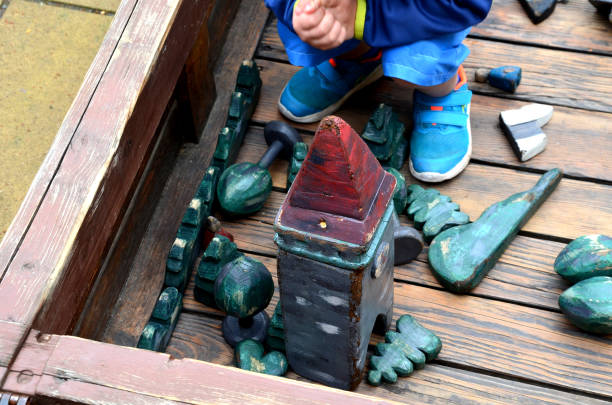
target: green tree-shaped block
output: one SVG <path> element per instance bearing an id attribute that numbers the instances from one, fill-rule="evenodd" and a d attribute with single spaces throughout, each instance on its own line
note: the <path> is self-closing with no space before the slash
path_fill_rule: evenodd
<path id="1" fill-rule="evenodd" d="M 306 156 L 308 151 L 308 147 L 304 142 L 299 142 L 294 145 L 293 149 L 293 153 L 288 166 L 287 177 L 287 189 L 289 189 L 294 180 L 297 175 Z"/>
<path id="2" fill-rule="evenodd" d="M 382 165 L 394 168 L 398 170 L 401 168 L 405 160 L 408 143 L 404 136 L 405 127 L 399 120 L 391 107 L 384 104 L 381 104 L 369 119 L 363 132 L 362 137 L 372 152 Z"/>
<path id="3" fill-rule="evenodd" d="M 241 369 L 270 375 L 279 376 L 285 375 L 288 369 L 288 363 L 284 354 L 277 351 L 273 351 L 264 356 L 264 348 L 262 344 L 252 339 L 247 339 L 237 344 L 235 352 L 237 366 Z"/>
<path id="4" fill-rule="evenodd" d="M 436 358 L 442 347 L 440 339 L 433 333 L 421 325 L 410 315 L 402 315 L 397 322 L 397 332 L 390 331 L 386 333 L 385 338 L 386 343 L 379 343 L 376 348 L 377 354 L 371 357 L 368 378 L 369 383 L 373 385 L 380 385 L 383 380 L 390 383 L 395 383 L 398 376 L 406 376 L 412 373 L 414 369 L 420 369 L 424 367 L 426 361 L 430 361 Z"/>
<path id="5" fill-rule="evenodd" d="M 282 315 L 281 304 L 279 300 L 276 307 L 268 328 L 266 340 L 265 342 L 267 347 L 272 350 L 276 350 L 278 351 L 285 352 L 285 343 L 284 324 L 282 319 Z"/>

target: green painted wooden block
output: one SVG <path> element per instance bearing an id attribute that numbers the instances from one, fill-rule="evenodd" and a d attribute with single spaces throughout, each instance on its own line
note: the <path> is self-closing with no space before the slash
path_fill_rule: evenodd
<path id="1" fill-rule="evenodd" d="M 599 334 L 608 334 L 612 333 L 612 277 L 600 276 L 580 281 L 562 293 L 559 298 L 559 305 L 562 311 L 574 325 L 588 332 Z"/>
<path id="2" fill-rule="evenodd" d="M 161 352 L 165 350 L 175 327 L 182 307 L 182 295 L 175 287 L 168 287 L 162 291 L 155 306 L 151 317 L 144 329 L 136 347 Z"/>
<path id="3" fill-rule="evenodd" d="M 431 219 L 437 216 L 446 212 L 453 211 L 459 211 L 459 205 L 453 202 L 442 200 L 446 196 L 441 196 L 428 205 L 426 209 L 422 209 L 416 213 L 413 220 L 416 229 L 422 230 L 426 222 Z"/>
<path id="4" fill-rule="evenodd" d="M 214 287 L 216 280 L 224 265 L 241 256 L 243 254 L 238 251 L 236 245 L 224 236 L 216 235 L 211 241 L 204 253 L 198 266 L 197 273 L 195 280 L 194 296 L 196 300 L 208 306 L 216 307 L 214 296 Z"/>
<path id="5" fill-rule="evenodd" d="M 270 321 L 268 328 L 266 340 L 265 342 L 267 347 L 271 349 L 280 351 L 285 352 L 285 339 L 284 326 L 282 318 L 281 304 L 279 300 L 276 307 L 273 315 Z"/>
<path id="6" fill-rule="evenodd" d="M 216 188 L 220 171 L 216 166 L 210 166 L 206 171 L 202 180 L 194 196 L 186 210 L 181 224 L 189 225 L 195 227 L 202 227 L 211 212 L 214 201 Z"/>
<path id="7" fill-rule="evenodd" d="M 266 308 L 270 301 L 274 292 L 274 285 L 271 274 L 263 264 L 252 257 L 242 255 L 232 261 L 224 265 L 221 273 L 216 280 L 214 294 L 217 307 L 223 310 L 228 314 L 240 318 L 249 317 Z"/>
<path id="8" fill-rule="evenodd" d="M 264 348 L 262 344 L 252 339 L 247 339 L 237 344 L 235 352 L 237 366 L 241 369 L 270 375 L 279 376 L 285 375 L 288 369 L 288 363 L 285 355 L 277 351 L 273 351 L 264 356 Z"/>
<path id="9" fill-rule="evenodd" d="M 242 162 L 231 166 L 224 171 L 218 183 L 218 191 L 219 203 L 225 212 L 234 215 L 247 215 L 259 211 L 263 206 L 272 189 L 272 179 L 269 171 L 260 167 L 256 164 L 248 162 Z"/>
<path id="10" fill-rule="evenodd" d="M 398 376 L 406 376 L 412 373 L 414 369 L 422 369 L 427 361 L 435 359 L 441 350 L 442 344 L 439 338 L 433 333 L 421 325 L 410 315 L 402 315 L 397 322 L 397 332 L 390 331 L 385 334 L 385 343 L 379 343 L 376 347 L 377 355 L 371 356 L 368 378 L 370 384 L 378 386 L 383 381 L 395 384 Z"/>
<path id="11" fill-rule="evenodd" d="M 304 142 L 299 142 L 294 145 L 293 149 L 293 153 L 288 166 L 287 177 L 287 189 L 289 189 L 295 178 L 300 169 L 303 162 L 306 157 L 308 151 L 308 147 Z"/>
<path id="12" fill-rule="evenodd" d="M 259 69 L 255 62 L 251 60 L 243 61 L 239 70 L 236 85 L 231 99 L 225 126 L 221 131 L 219 135 L 216 148 L 213 157 L 213 161 L 212 165 L 217 167 L 222 171 L 234 162 L 243 139 L 250 119 L 252 115 L 260 93 L 261 85 L 261 81 L 259 73 Z"/>
<path id="13" fill-rule="evenodd" d="M 604 235 L 586 235 L 578 238 L 567 245 L 561 252 L 556 259 L 554 266 L 556 272 L 571 283 L 575 283 L 582 280 L 597 276 L 612 276 L 612 238 Z"/>
<path id="14" fill-rule="evenodd" d="M 168 255 L 166 263 L 165 286 L 174 287 L 180 291 L 184 291 L 191 273 L 191 269 L 195 258 L 196 246 L 200 229 L 186 225 L 180 225 L 177 235 Z"/>
<path id="15" fill-rule="evenodd" d="M 515 194 L 506 199 L 491 206 L 473 223 L 454 227 L 443 232 L 435 237 L 429 249 L 429 262 L 434 274 L 443 286 L 453 292 L 464 293 L 474 288 L 494 265 L 521 228 L 529 219 L 557 186 L 561 179 L 562 175 L 558 169 L 554 169 L 544 174 L 533 188 L 527 191 Z"/>
<path id="16" fill-rule="evenodd" d="M 392 174 L 396 179 L 396 185 L 393 197 L 394 205 L 397 215 L 401 214 L 405 209 L 407 203 L 408 193 L 404 176 L 397 170 L 392 167 L 385 167 L 384 169 L 388 172 Z"/>
<path id="17" fill-rule="evenodd" d="M 408 198 L 407 199 L 407 204 L 409 205 L 411 204 L 419 198 L 421 194 L 425 192 L 424 188 L 417 184 L 412 184 L 407 187 Z"/>
<path id="18" fill-rule="evenodd" d="M 380 161 L 381 165 L 391 167 L 398 170 L 401 168 L 405 160 L 408 143 L 404 136 L 405 127 L 399 120 L 391 107 L 384 104 L 381 104 L 369 119 L 361 136 L 377 159 Z"/>
<path id="19" fill-rule="evenodd" d="M 468 215 L 460 211 L 451 210 L 453 211 L 445 211 L 427 220 L 423 226 L 423 235 L 426 243 L 430 243 L 438 234 L 446 230 L 455 226 L 467 224 L 470 220 Z"/>
<path id="20" fill-rule="evenodd" d="M 440 195 L 439 191 L 433 189 L 429 189 L 420 195 L 420 198 L 410 204 L 407 209 L 406 213 L 410 219 L 414 219 L 415 215 L 421 210 L 427 210 L 440 203 L 445 202 L 450 202 L 450 197 L 444 195 Z"/>

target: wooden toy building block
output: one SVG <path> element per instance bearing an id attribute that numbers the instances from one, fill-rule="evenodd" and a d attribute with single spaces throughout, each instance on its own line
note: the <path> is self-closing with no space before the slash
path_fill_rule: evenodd
<path id="1" fill-rule="evenodd" d="M 144 329 L 136 347 L 150 350 L 163 352 L 166 348 L 179 316 L 182 306 L 182 295 L 175 287 L 167 287 L 161 293 L 155 306 L 151 317 Z"/>
<path id="2" fill-rule="evenodd" d="M 556 4 L 558 0 L 519 0 L 524 9 L 531 21 L 535 24 L 537 24 L 543 21 L 551 15 L 555 8 Z"/>
<path id="3" fill-rule="evenodd" d="M 294 145 L 293 154 L 291 158 L 288 166 L 287 177 L 287 189 L 290 188 L 308 152 L 308 147 L 304 142 L 299 142 Z"/>
<path id="4" fill-rule="evenodd" d="M 365 363 L 368 343 L 377 318 L 381 326 L 388 327 L 392 319 L 393 293 L 394 222 L 391 217 L 396 215 L 392 201 L 396 181 L 393 175 L 384 171 L 365 143 L 345 121 L 333 116 L 322 120 L 306 158 L 275 220 L 275 242 L 279 245 L 278 270 L 287 358 L 293 370 L 304 377 L 343 389 L 353 389 L 359 384 Z"/>
<path id="5" fill-rule="evenodd" d="M 458 205 L 452 202 L 448 196 L 440 195 L 438 191 L 434 189 L 424 189 L 416 183 L 407 187 L 409 192 L 407 214 L 414 222 L 416 228 L 423 231 L 424 238 L 427 243 L 431 242 L 433 238 L 443 231 L 452 227 L 469 223 L 468 215 L 460 211 Z"/>
<path id="6" fill-rule="evenodd" d="M 612 23 L 612 0 L 589 0 L 590 3 L 597 9 L 598 13 L 599 13 L 608 19 L 608 21 Z"/>
<path id="7" fill-rule="evenodd" d="M 559 305 L 562 311 L 574 325 L 588 332 L 599 334 L 608 334 L 612 333 L 612 277 L 601 276 L 582 280 L 562 293 L 559 298 Z"/>
<path id="8" fill-rule="evenodd" d="M 612 238 L 604 235 L 586 235 L 578 238 L 567 245 L 560 253 L 556 259 L 554 264 L 554 268 L 557 273 L 569 282 L 574 283 L 596 276 L 607 276 L 612 277 Z"/>
<path id="9" fill-rule="evenodd" d="M 387 166 L 399 170 L 402 166 L 405 160 L 407 152 L 408 142 L 404 137 L 405 127 L 399 120 L 396 114 L 393 112 L 391 107 L 384 104 L 380 104 L 376 111 L 373 113 L 365 127 L 362 137 L 374 155 L 383 166 Z"/>
<path id="10" fill-rule="evenodd" d="M 198 266 L 195 282 L 194 293 L 194 298 L 198 301 L 208 306 L 217 307 L 214 297 L 214 292 L 215 282 L 224 265 L 243 255 L 238 251 L 236 245 L 224 236 L 218 235 L 212 239 L 204 253 Z"/>
<path id="11" fill-rule="evenodd" d="M 271 274 L 262 263 L 250 257 L 243 255 L 224 265 L 215 282 L 214 293 L 216 305 L 228 314 L 224 319 L 222 326 L 223 335 L 227 343 L 233 347 L 244 340 L 251 339 L 261 342 L 265 340 L 270 319 L 264 310 L 268 305 L 274 293 L 274 284 Z"/>
<path id="12" fill-rule="evenodd" d="M 265 126 L 264 135 L 269 148 L 257 164 L 246 162 L 237 163 L 227 168 L 222 174 L 217 187 L 217 194 L 221 208 L 227 213 L 234 215 L 252 214 L 262 208 L 272 189 L 272 177 L 267 169 L 277 156 L 281 154 L 288 158 L 292 156 L 294 145 L 302 140 L 297 131 L 289 125 L 280 121 L 272 121 Z"/>
<path id="13" fill-rule="evenodd" d="M 368 382 L 373 385 L 379 386 L 383 380 L 389 383 L 395 383 L 398 376 L 407 376 L 412 373 L 414 369 L 421 369 L 425 366 L 425 362 L 434 360 L 441 350 L 442 344 L 439 338 L 433 333 L 421 325 L 410 315 L 402 315 L 397 322 L 397 332 L 389 331 L 385 334 L 385 343 L 378 343 L 376 347 L 377 355 L 373 355 L 370 360 L 370 370 L 368 376 Z"/>
<path id="14" fill-rule="evenodd" d="M 265 342 L 267 347 L 271 350 L 275 350 L 285 352 L 285 340 L 284 327 L 283 323 L 282 316 L 281 302 L 279 301 L 276 307 L 268 328 L 266 340 Z"/>
<path id="15" fill-rule="evenodd" d="M 288 364 L 285 355 L 277 351 L 273 351 L 264 356 L 264 348 L 261 343 L 251 339 L 247 339 L 237 344 L 235 352 L 237 366 L 241 369 L 270 375 L 279 376 L 285 375 L 288 369 Z"/>
<path id="16" fill-rule="evenodd" d="M 194 197 L 191 201 L 184 215 L 175 240 L 170 250 L 166 263 L 165 286 L 170 286 L 175 287 L 181 292 L 183 292 L 191 275 L 191 273 L 195 259 L 200 253 L 201 242 L 205 228 L 204 222 L 210 214 L 214 200 L 214 193 L 219 173 L 219 169 L 215 167 L 209 167 L 206 172 L 202 181 Z"/>
<path id="17" fill-rule="evenodd" d="M 385 167 L 384 169 L 388 172 L 392 174 L 396 179 L 396 185 L 393 197 L 394 204 L 397 214 L 401 214 L 405 210 L 407 202 L 408 193 L 406 184 L 404 176 L 397 170 L 391 167 Z"/>
<path id="18" fill-rule="evenodd" d="M 239 70 L 235 89 L 231 99 L 226 123 L 224 127 L 220 132 L 215 151 L 213 155 L 213 161 L 212 165 L 218 167 L 222 172 L 235 161 L 239 149 L 242 142 L 250 119 L 253 113 L 259 97 L 262 82 L 259 73 L 259 69 L 255 62 L 251 60 L 245 60 L 242 64 Z"/>
<path id="19" fill-rule="evenodd" d="M 472 223 L 451 228 L 436 236 L 429 248 L 429 262 L 434 274 L 443 286 L 453 292 L 464 293 L 474 288 L 494 265 L 521 228 L 529 219 L 552 192 L 561 180 L 562 174 L 558 169 L 554 169 L 544 174 L 533 188 L 527 191 L 515 194 L 506 199 L 487 208 L 479 218 Z"/>
<path id="20" fill-rule="evenodd" d="M 514 93 L 519 85 L 522 77 L 522 69 L 518 66 L 502 66 L 490 70 L 485 68 L 480 68 L 475 71 L 475 80 L 482 83 L 487 82 L 492 86 L 510 93 Z"/>

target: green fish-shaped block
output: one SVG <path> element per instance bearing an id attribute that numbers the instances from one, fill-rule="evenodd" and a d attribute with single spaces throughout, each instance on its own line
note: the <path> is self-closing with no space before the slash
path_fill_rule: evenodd
<path id="1" fill-rule="evenodd" d="M 604 235 L 586 235 L 578 238 L 567 245 L 561 252 L 555 261 L 554 268 L 557 273 L 569 282 L 574 283 L 596 276 L 608 276 L 612 277 L 612 238 Z"/>
<path id="2" fill-rule="evenodd" d="M 612 277 L 601 276 L 587 279 L 579 282 L 562 293 L 559 298 L 559 305 L 562 311 L 574 325 L 588 332 L 600 334 L 608 334 L 612 333 Z"/>

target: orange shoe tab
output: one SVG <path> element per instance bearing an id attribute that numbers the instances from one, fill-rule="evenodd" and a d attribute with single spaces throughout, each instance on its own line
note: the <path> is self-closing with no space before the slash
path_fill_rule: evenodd
<path id="1" fill-rule="evenodd" d="M 443 107 L 441 106 L 430 106 L 430 109 L 433 111 L 443 111 Z"/>
<path id="2" fill-rule="evenodd" d="M 467 76 L 463 67 L 463 65 L 460 65 L 457 72 L 460 80 L 459 81 L 455 87 L 454 91 L 460 89 L 463 85 L 467 83 Z"/>

